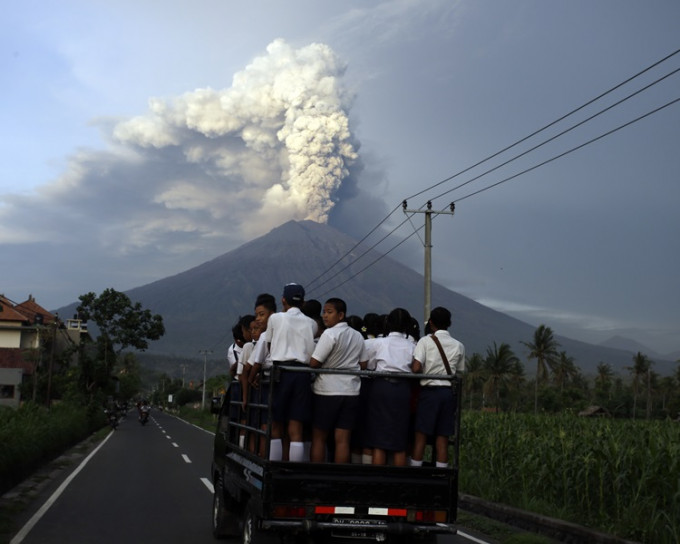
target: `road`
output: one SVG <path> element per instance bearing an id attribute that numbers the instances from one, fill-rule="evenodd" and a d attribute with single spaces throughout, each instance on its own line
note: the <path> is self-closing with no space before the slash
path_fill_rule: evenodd
<path id="1" fill-rule="evenodd" d="M 95 542 L 102 544 L 125 542 L 215 544 L 211 531 L 212 487 L 210 480 L 210 469 L 213 435 L 168 414 L 154 411 L 147 426 L 140 425 L 132 413 L 77 467 L 12 540 L 11 544 L 54 544 Z M 463 533 L 453 537 L 440 537 L 439 544 L 458 544 L 485 543 L 478 538 L 468 537 Z"/>

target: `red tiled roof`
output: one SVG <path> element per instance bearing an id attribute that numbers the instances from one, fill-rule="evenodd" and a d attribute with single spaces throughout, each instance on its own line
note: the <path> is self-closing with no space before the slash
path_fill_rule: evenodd
<path id="1" fill-rule="evenodd" d="M 26 315 L 14 309 L 13 304 L 6 298 L 0 294 L 0 321 L 16 321 L 23 322 L 29 319 Z"/>
<path id="2" fill-rule="evenodd" d="M 25 374 L 32 374 L 34 366 L 32 362 L 27 357 L 29 356 L 28 351 L 18 348 L 0 348 L 0 368 L 22 368 Z"/>
<path id="3" fill-rule="evenodd" d="M 37 303 L 33 297 L 29 295 L 29 299 L 19 304 L 14 307 L 17 311 L 27 316 L 31 322 L 35 322 L 35 316 L 39 314 L 43 315 L 44 324 L 49 324 L 55 321 L 56 317 Z"/>

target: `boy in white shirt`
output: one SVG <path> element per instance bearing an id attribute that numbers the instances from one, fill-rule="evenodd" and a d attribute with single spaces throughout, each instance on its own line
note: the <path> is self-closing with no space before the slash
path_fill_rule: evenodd
<path id="1" fill-rule="evenodd" d="M 441 468 L 448 466 L 448 438 L 454 432 L 456 401 L 451 381 L 445 380 L 428 379 L 421 381 L 421 389 L 419 397 L 416 417 L 414 449 L 411 466 L 421 466 L 425 447 L 428 436 L 435 436 L 435 447 L 436 467 Z M 453 375 L 465 371 L 465 350 L 463 344 L 451 337 L 447 330 L 451 325 L 451 312 L 445 308 L 437 307 L 432 310 L 428 322 L 432 335 L 421 338 L 415 348 L 412 367 L 414 373 Z M 442 357 L 442 351 L 446 359 L 445 363 Z"/>
<path id="2" fill-rule="evenodd" d="M 348 463 L 350 459 L 350 437 L 358 415 L 361 381 L 358 376 L 346 374 L 318 374 L 313 384 L 314 400 L 314 412 L 311 457 L 311 462 L 323 462 L 325 457 L 325 446 L 330 432 L 334 431 L 335 453 L 334 459 L 336 463 Z M 342 370 L 359 370 L 364 348 L 364 340 L 362 334 L 349 327 L 345 320 L 346 310 L 346 303 L 338 298 L 330 298 L 324 305 L 322 318 L 326 328 L 319 338 L 310 362 L 311 368 L 318 368 Z"/>
<path id="3" fill-rule="evenodd" d="M 300 284 L 291 283 L 284 287 L 282 302 L 284 311 L 270 316 L 265 330 L 259 340 L 270 344 L 270 356 L 274 365 L 307 366 L 314 350 L 314 338 L 317 326 L 314 320 L 304 315 L 300 309 L 304 301 L 304 289 Z M 310 420 L 312 399 L 309 373 L 282 371 L 273 393 L 272 406 L 272 440 L 270 446 L 270 460 L 283 460 L 283 435 L 286 424 L 290 442 L 288 460 L 298 462 L 304 460 L 303 428 L 305 423 Z M 257 357 L 257 349 L 252 355 Z"/>

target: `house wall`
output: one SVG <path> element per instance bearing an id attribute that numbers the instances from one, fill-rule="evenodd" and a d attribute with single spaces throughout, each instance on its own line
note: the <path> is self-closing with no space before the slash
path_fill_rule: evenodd
<path id="1" fill-rule="evenodd" d="M 21 348 L 21 340 L 22 336 L 20 323 L 16 327 L 12 326 L 2 325 L 0 328 L 0 347 L 5 348 Z"/>
<path id="2" fill-rule="evenodd" d="M 19 368 L 0 368 L 0 406 L 8 406 L 14 408 L 18 408 L 20 403 L 20 389 L 19 387 L 22 381 L 23 370 Z"/>

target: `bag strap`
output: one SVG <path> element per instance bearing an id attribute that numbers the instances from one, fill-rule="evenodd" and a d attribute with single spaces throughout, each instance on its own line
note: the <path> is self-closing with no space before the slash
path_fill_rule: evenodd
<path id="1" fill-rule="evenodd" d="M 448 359 L 446 356 L 442 346 L 438 338 L 433 334 L 429 335 L 435 343 L 438 349 L 443 362 L 449 375 L 453 375 Z"/>

